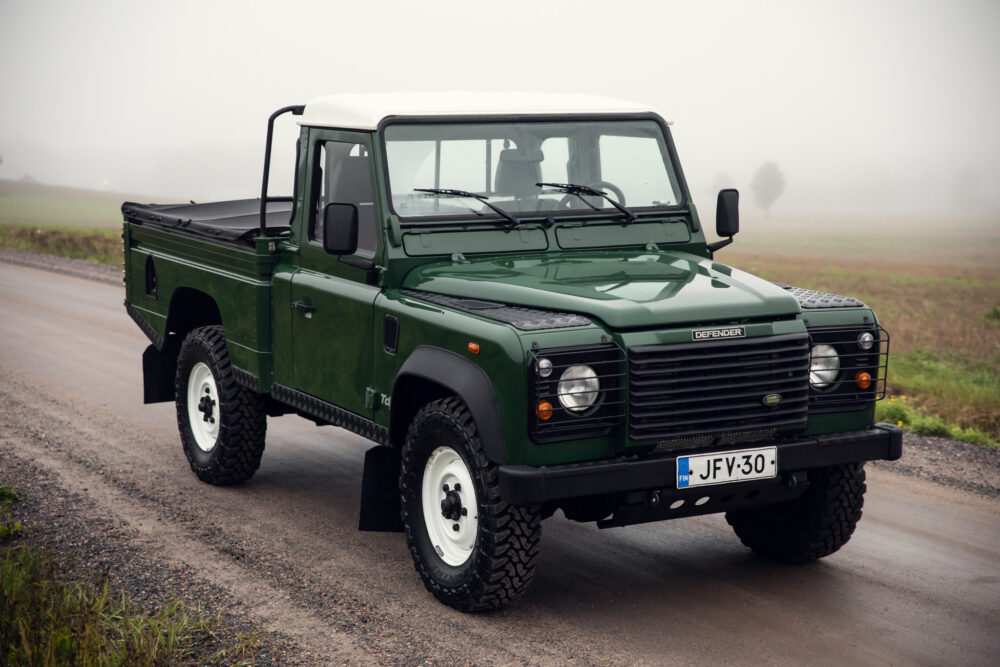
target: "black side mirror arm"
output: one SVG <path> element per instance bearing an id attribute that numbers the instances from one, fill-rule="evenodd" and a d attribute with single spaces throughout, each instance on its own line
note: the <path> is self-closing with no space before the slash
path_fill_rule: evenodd
<path id="1" fill-rule="evenodd" d="M 709 243 L 707 245 L 709 252 L 713 254 L 720 249 L 731 244 L 734 240 L 732 236 L 715 242 Z"/>

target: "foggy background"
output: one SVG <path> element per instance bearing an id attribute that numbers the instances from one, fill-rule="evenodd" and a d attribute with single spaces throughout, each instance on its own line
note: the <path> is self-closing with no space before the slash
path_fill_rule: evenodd
<path id="1" fill-rule="evenodd" d="M 773 211 L 909 214 L 979 214 L 1000 209 L 1000 136 L 996 119 L 1000 105 L 1000 4 L 994 0 L 783 2 L 468 2 L 342 2 L 295 0 L 281 2 L 0 0 L 0 178 L 16 180 L 29 175 L 40 182 L 160 197 L 202 200 L 258 196 L 266 119 L 273 109 L 331 93 L 406 90 L 489 90 L 572 91 L 619 97 L 653 105 L 669 120 L 690 187 L 705 216 L 719 187 L 740 187 L 751 206 L 749 184 L 762 163 L 775 162 L 786 182 Z M 295 125 L 286 118 L 278 135 L 271 193 L 290 192 Z"/>

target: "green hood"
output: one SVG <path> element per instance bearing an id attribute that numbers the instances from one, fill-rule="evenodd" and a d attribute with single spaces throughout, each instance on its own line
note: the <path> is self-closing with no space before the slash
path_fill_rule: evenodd
<path id="1" fill-rule="evenodd" d="M 754 276 L 710 260 L 685 253 L 638 251 L 601 252 L 507 257 L 424 265 L 407 276 L 403 287 L 453 296 L 497 301 L 505 303 L 589 315 L 616 329 L 649 328 L 787 315 L 801 312 L 797 301 L 784 289 Z"/>

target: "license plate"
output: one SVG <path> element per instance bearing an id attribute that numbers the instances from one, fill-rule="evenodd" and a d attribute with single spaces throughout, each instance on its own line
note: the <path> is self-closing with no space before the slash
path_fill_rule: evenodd
<path id="1" fill-rule="evenodd" d="M 777 447 L 772 447 L 760 448 L 685 457 L 679 457 L 677 461 L 677 488 L 686 488 L 752 480 L 773 478 L 777 476 Z"/>

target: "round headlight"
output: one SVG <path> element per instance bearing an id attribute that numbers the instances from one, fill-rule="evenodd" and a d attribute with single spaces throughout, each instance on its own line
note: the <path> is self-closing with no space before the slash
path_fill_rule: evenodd
<path id="1" fill-rule="evenodd" d="M 597 400 L 600 388 L 600 383 L 595 372 L 591 367 L 584 365 L 575 365 L 567 368 L 561 375 L 557 389 L 559 401 L 563 407 L 574 412 L 582 412 L 591 407 Z"/>
<path id="2" fill-rule="evenodd" d="M 815 388 L 822 389 L 830 386 L 837 378 L 840 368 L 840 360 L 835 348 L 824 343 L 813 347 L 811 351 L 810 368 L 810 383 Z"/>
<path id="3" fill-rule="evenodd" d="M 874 343 L 874 337 L 872 333 L 868 332 L 864 332 L 859 335 L 857 341 L 858 347 L 863 350 L 867 350 L 871 349 Z"/>

